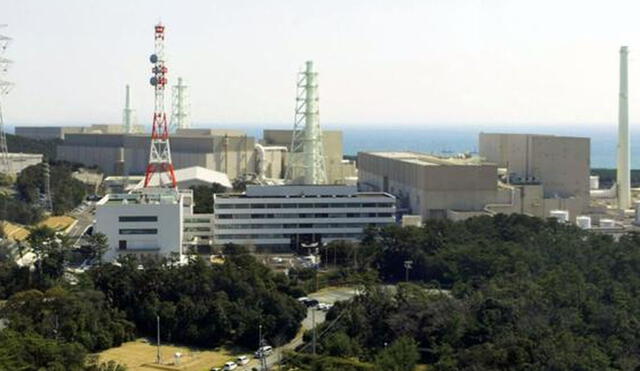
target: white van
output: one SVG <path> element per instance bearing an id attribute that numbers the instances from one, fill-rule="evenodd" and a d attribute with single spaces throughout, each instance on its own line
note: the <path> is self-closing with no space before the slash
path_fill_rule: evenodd
<path id="1" fill-rule="evenodd" d="M 237 356 L 236 363 L 241 366 L 245 365 L 249 363 L 249 359 L 247 356 L 243 355 L 242 355 L 238 357 Z"/>
<path id="2" fill-rule="evenodd" d="M 260 358 L 268 356 L 272 353 L 273 349 L 272 347 L 267 345 L 268 346 L 263 346 L 258 349 L 255 353 L 255 357 L 259 359 Z"/>

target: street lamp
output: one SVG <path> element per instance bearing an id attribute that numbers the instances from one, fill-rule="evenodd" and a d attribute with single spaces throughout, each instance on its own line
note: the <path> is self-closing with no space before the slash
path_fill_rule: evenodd
<path id="1" fill-rule="evenodd" d="M 411 260 L 406 260 L 405 262 L 404 260 L 405 276 L 405 281 L 408 282 L 409 278 L 409 270 L 412 269 L 413 261 Z"/>

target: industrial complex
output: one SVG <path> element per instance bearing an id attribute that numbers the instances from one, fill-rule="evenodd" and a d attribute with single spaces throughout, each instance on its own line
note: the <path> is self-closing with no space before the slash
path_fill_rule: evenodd
<path id="1" fill-rule="evenodd" d="M 181 77 L 173 86 L 168 84 L 168 70 L 164 56 L 164 25 L 158 24 L 154 29 L 155 52 L 150 58 L 152 70 L 151 84 L 155 92 L 153 123 L 151 135 L 138 125 L 127 84 L 122 124 L 97 124 L 81 127 L 16 127 L 16 135 L 37 139 L 57 139 L 57 159 L 99 168 L 106 178 L 102 184 L 106 194 L 97 204 L 95 230 L 107 235 L 110 249 L 104 258 L 112 261 L 123 255 L 177 256 L 182 261 L 187 251 L 208 251 L 230 243 L 246 245 L 256 250 L 281 251 L 321 245 L 337 240 L 358 241 L 367 228 L 393 224 L 418 225 L 429 219 L 462 220 L 473 216 L 517 213 L 546 218 L 551 217 L 586 228 L 617 232 L 635 228 L 636 220 L 640 222 L 640 203 L 634 202 L 630 181 L 630 163 L 627 84 L 627 47 L 620 49 L 619 132 L 617 182 L 611 189 L 600 189 L 598 179 L 590 174 L 590 138 L 534 134 L 479 133 L 478 152 L 445 156 L 407 151 L 371 151 L 358 153 L 357 161 L 344 159 L 342 132 L 338 130 L 322 131 L 319 112 L 318 73 L 308 60 L 297 78 L 295 116 L 292 130 L 265 128 L 260 139 L 233 128 L 194 128 L 191 123 L 187 86 Z M 8 153 L 4 147 L 2 161 L 6 173 L 15 174 L 28 166 L 42 162 L 42 155 Z M 210 193 L 211 213 L 196 213 L 193 187 L 215 185 L 219 193 Z M 171 113 L 165 113 L 165 95 L 170 87 Z M 3 135 L 0 144 L 7 147 Z"/>

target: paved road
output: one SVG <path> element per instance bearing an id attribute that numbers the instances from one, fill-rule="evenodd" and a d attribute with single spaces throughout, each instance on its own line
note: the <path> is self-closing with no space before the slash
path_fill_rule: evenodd
<path id="1" fill-rule="evenodd" d="M 333 287 L 329 288 L 323 289 L 315 293 L 309 294 L 308 296 L 317 300 L 320 302 L 333 304 L 338 301 L 348 300 L 357 294 L 355 287 Z M 269 368 L 278 363 L 283 355 L 283 351 L 294 349 L 303 343 L 302 336 L 300 336 L 293 339 L 292 341 L 281 347 L 275 348 L 273 353 L 267 357 L 267 367 Z M 305 330 L 309 330 L 313 328 L 313 311 L 315 311 L 315 322 L 317 326 L 325 321 L 326 312 L 314 309 L 309 307 L 306 318 L 302 321 L 302 328 Z M 245 366 L 248 371 L 253 367 L 259 368 L 259 361 L 253 358 L 250 363 Z"/>
<path id="2" fill-rule="evenodd" d="M 95 217 L 93 213 L 95 209 L 95 203 L 91 203 L 81 210 L 77 208 L 72 211 L 70 215 L 77 219 L 76 223 L 67 234 L 71 240 L 73 248 L 78 247 L 80 239 L 89 226 L 91 226 Z"/>

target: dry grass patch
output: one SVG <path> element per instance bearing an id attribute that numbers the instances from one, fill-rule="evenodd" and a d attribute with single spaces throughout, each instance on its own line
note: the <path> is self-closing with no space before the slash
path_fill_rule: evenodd
<path id="1" fill-rule="evenodd" d="M 98 354 L 101 362 L 112 360 L 127 366 L 128 370 L 176 370 L 199 371 L 210 370 L 211 367 L 222 367 L 224 363 L 236 357 L 227 349 L 219 348 L 212 350 L 193 348 L 168 344 L 166 345 L 161 345 L 161 365 L 155 364 L 157 349 L 155 345 L 150 343 L 144 339 L 140 339 L 129 342 L 123 344 L 119 347 L 109 349 Z M 175 354 L 178 352 L 183 354 L 179 364 L 175 363 Z"/>

